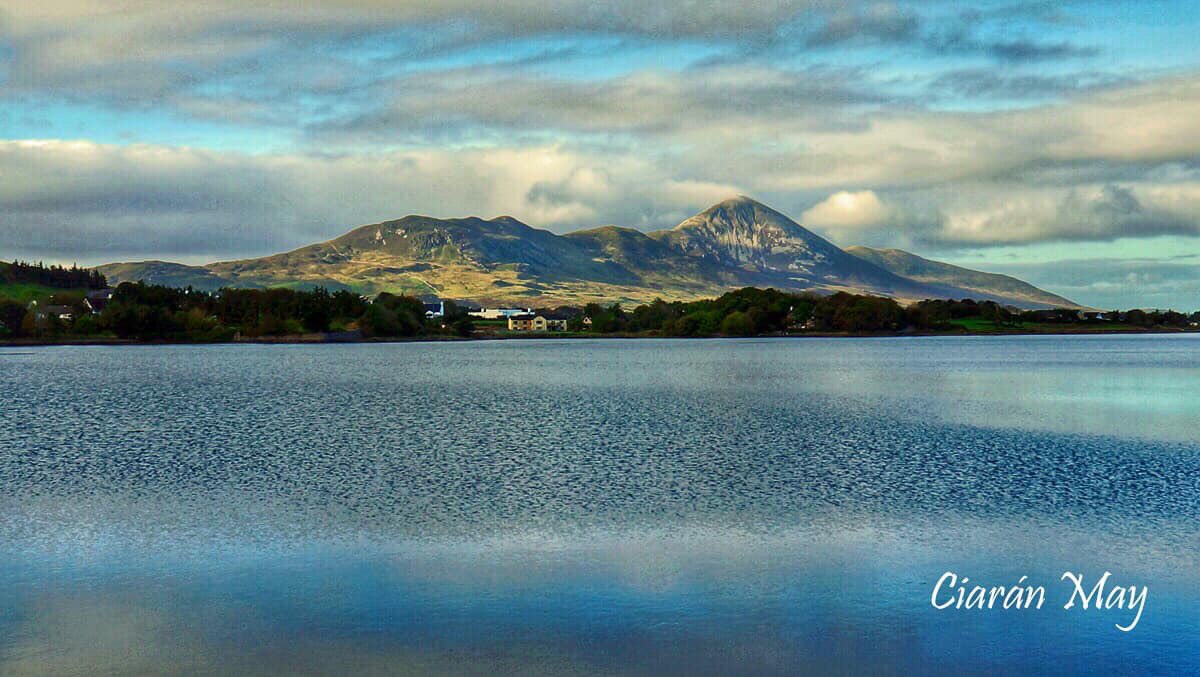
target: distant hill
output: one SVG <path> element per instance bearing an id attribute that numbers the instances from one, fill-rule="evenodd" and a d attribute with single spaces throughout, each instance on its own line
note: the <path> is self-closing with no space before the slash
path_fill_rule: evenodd
<path id="1" fill-rule="evenodd" d="M 200 290 L 212 291 L 225 287 L 235 286 L 257 288 L 262 285 L 247 284 L 219 276 L 203 266 L 192 266 L 170 262 L 153 260 L 140 262 L 107 264 L 97 267 L 114 285 L 120 282 L 143 280 L 150 283 L 182 288 L 190 286 Z"/>
<path id="2" fill-rule="evenodd" d="M 1029 305 L 1060 307 L 1079 307 L 1077 304 L 1061 296 L 1045 291 L 1019 279 L 1006 275 L 982 272 L 927 259 L 899 249 L 876 249 L 859 246 L 847 247 L 846 252 L 901 276 L 920 282 L 954 287 L 974 293 L 974 298 L 983 298 L 1022 301 Z"/>
<path id="3" fill-rule="evenodd" d="M 485 304 L 557 305 L 617 301 L 636 304 L 657 298 L 684 300 L 715 296 L 734 288 L 753 286 L 826 293 L 842 290 L 878 294 L 909 301 L 925 298 L 985 297 L 1024 307 L 1076 306 L 1071 302 L 1011 278 L 972 271 L 914 257 L 928 266 L 910 275 L 889 263 L 895 257 L 881 256 L 882 263 L 871 259 L 873 250 L 858 248 L 848 253 L 779 212 L 748 197 L 723 201 L 670 229 L 648 233 L 612 225 L 560 235 L 526 225 L 513 217 L 440 219 L 416 215 L 356 228 L 337 238 L 273 256 L 192 266 L 156 261 L 102 265 L 99 269 L 114 282 L 133 280 L 200 288 L 280 286 L 346 288 L 370 295 L 383 291 L 469 300 Z M 936 265 L 960 273 L 933 274 Z M 1006 291 L 999 279 L 1018 283 Z M 975 287 L 959 285 L 969 279 Z"/>

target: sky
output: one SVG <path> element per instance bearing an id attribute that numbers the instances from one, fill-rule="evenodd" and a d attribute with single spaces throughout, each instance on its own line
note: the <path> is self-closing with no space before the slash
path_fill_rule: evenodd
<path id="1" fill-rule="evenodd" d="M 666 227 L 738 193 L 756 197 L 837 243 L 902 248 L 928 257 L 1019 277 L 1093 307 L 1200 308 L 1200 39 L 1200 3 L 1184 0 L 1053 2 L 637 0 L 397 1 L 119 0 L 0 0 L 0 257 L 94 264 L 124 260 L 163 259 L 192 263 L 269 254 L 339 235 L 354 226 L 418 213 L 439 217 L 508 215 L 556 232 L 609 224 L 652 230 Z"/>

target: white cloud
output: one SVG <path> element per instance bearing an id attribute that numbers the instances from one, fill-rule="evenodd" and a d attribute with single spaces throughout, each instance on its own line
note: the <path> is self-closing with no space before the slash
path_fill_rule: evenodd
<path id="1" fill-rule="evenodd" d="M 874 191 L 865 190 L 855 192 L 839 191 L 804 212 L 801 217 L 801 223 L 822 228 L 838 230 L 843 229 L 857 229 L 884 225 L 893 215 L 892 210 L 881 201 Z"/>
<path id="2" fill-rule="evenodd" d="M 692 180 L 747 184 L 757 193 L 814 193 L 913 190 L 963 182 L 1014 186 L 1074 185 L 1097 181 L 1091 174 L 1104 171 L 1116 176 L 1108 181 L 1135 181 L 1165 164 L 1195 163 L 1200 156 L 1200 117 L 1189 113 L 1200 108 L 1200 73 L 1080 95 L 1055 105 L 998 112 L 936 112 L 892 105 L 870 93 L 869 82 L 854 82 L 850 73 L 819 70 L 789 71 L 773 67 L 744 65 L 693 69 L 682 72 L 641 72 L 608 79 L 575 81 L 511 74 L 460 72 L 424 74 L 394 81 L 377 109 L 329 119 L 313 130 L 316 140 L 347 144 L 485 131 L 503 139 L 517 133 L 583 138 L 687 168 Z"/>
<path id="3" fill-rule="evenodd" d="M 1200 234 L 1200 184 L 1110 184 L 1084 184 L 1068 187 L 992 186 L 987 185 L 959 187 L 955 196 L 936 194 L 927 198 L 941 203 L 944 217 L 939 228 L 920 235 L 929 243 L 988 245 L 1017 244 L 1051 241 L 1107 241 L 1123 238 Z"/>
<path id="4" fill-rule="evenodd" d="M 157 256 L 220 256 L 264 253 L 338 233 L 353 225 L 415 212 L 443 216 L 508 214 L 556 230 L 607 223 L 649 228 L 667 226 L 733 193 L 752 194 L 849 244 L 864 241 L 930 248 L 1195 234 L 1200 228 L 1200 72 L 1084 91 L 1049 105 L 996 112 L 932 111 L 892 93 L 865 69 L 789 66 L 787 60 L 736 58 L 779 37 L 779 26 L 805 17 L 843 48 L 868 40 L 899 39 L 917 30 L 905 8 L 873 3 L 701 1 L 683 11 L 654 3 L 620 2 L 597 10 L 583 0 L 502 3 L 345 0 L 296 8 L 293 3 L 216 0 L 187 6 L 146 0 L 49 0 L 6 7 L 0 56 L 11 56 L 0 95 L 10 103 L 42 97 L 153 111 L 246 125 L 243 138 L 262 125 L 282 139 L 296 139 L 290 152 L 260 155 L 172 147 L 58 142 L 0 144 L 0 245 L 31 255 L 101 256 L 122 247 Z M 430 34 L 447 32 L 470 41 L 601 32 L 653 42 L 697 39 L 726 46 L 724 61 L 569 77 L 562 71 L 456 59 L 414 67 L 391 47 Z"/>
<path id="5" fill-rule="evenodd" d="M 164 0 L 0 0 L 0 123 L 53 136 L 123 137 L 204 140 L 223 148 L 243 139 L 260 139 L 283 151 L 256 154 L 145 144 L 0 140 L 0 252 L 94 263 L 123 257 L 220 258 L 264 254 L 339 234 L 354 225 L 416 213 L 444 216 L 507 214 L 556 231 L 609 223 L 650 229 L 664 227 L 732 194 L 748 193 L 845 243 L 887 244 L 932 254 L 960 248 L 1200 234 L 1200 71 L 1176 69 L 1167 78 L 1091 57 L 1097 50 L 1070 42 L 1076 35 L 1045 22 L 1037 40 L 1011 34 L 987 12 L 943 11 L 926 3 L 816 0 L 702 0 L 676 4 L 623 0 L 599 6 L 589 0 L 442 0 L 335 0 L 300 5 L 282 0 L 205 0 L 184 5 Z M 843 53 L 882 42 L 914 59 L 938 51 L 925 73 L 901 78 Z M 998 87 L 1006 100 L 1039 106 L 986 111 Z M 1061 68 L 1030 70 L 1014 63 L 1057 58 Z M 1041 7 L 1004 9 L 1035 23 Z M 979 105 L 931 111 L 955 96 Z M 611 61 L 602 50 L 626 50 L 631 57 Z"/>
<path id="6" fill-rule="evenodd" d="M 738 193 L 737 186 L 677 180 L 653 163 L 628 156 L 571 150 L 558 146 L 448 150 L 420 150 L 370 154 L 323 155 L 311 154 L 254 155 L 157 146 L 118 146 L 79 141 L 42 140 L 0 143 L 0 208 L 5 224 L 0 230 L 0 248 L 23 256 L 51 256 L 96 263 L 120 257 L 152 256 L 214 258 L 264 254 L 341 234 L 352 226 L 418 213 L 440 217 L 512 215 L 534 226 L 565 230 L 606 222 L 655 227 L 681 220 L 697 206 Z"/>

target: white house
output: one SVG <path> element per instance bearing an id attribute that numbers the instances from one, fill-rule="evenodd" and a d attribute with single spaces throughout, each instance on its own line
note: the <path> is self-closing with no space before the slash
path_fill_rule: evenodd
<path id="1" fill-rule="evenodd" d="M 523 308 L 484 308 L 477 311 L 473 311 L 468 314 L 481 319 L 502 319 L 517 315 L 521 315 L 531 313 L 533 309 Z"/>

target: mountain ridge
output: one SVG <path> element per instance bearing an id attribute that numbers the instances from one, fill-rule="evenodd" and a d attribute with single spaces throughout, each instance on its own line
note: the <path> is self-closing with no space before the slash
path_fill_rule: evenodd
<path id="1" fill-rule="evenodd" d="M 933 260 L 897 248 L 873 248 L 861 246 L 851 246 L 844 249 L 847 253 L 871 262 L 894 273 L 917 281 L 951 286 L 968 291 L 979 292 L 979 300 L 998 300 L 998 296 L 1022 298 L 1053 307 L 1083 307 L 1078 304 L 1059 295 L 1040 289 L 1029 283 L 1007 275 L 984 272 Z"/>
<path id="2" fill-rule="evenodd" d="M 190 279 L 197 288 L 290 286 L 344 288 L 370 294 L 386 291 L 466 300 L 487 304 L 551 305 L 614 301 L 640 303 L 654 299 L 685 300 L 714 296 L 734 288 L 753 286 L 822 293 L 844 291 L 877 294 L 909 302 L 925 298 L 985 298 L 1023 307 L 1079 306 L 1068 300 L 1009 277 L 956 267 L 902 252 L 912 259 L 867 248 L 840 248 L 781 213 L 745 195 L 720 202 L 669 229 L 648 232 L 612 225 L 559 234 L 530 226 L 511 216 L 440 219 L 415 214 L 354 228 L 335 238 L 274 255 L 191 266 L 160 261 L 106 264 L 97 268 L 116 282 L 139 279 L 182 286 Z M 968 280 L 972 286 L 958 286 L 955 281 Z"/>

